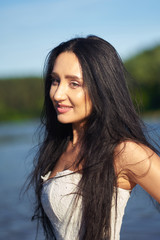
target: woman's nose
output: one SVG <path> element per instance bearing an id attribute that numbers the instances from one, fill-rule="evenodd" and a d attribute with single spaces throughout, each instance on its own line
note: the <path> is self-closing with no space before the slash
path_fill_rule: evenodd
<path id="1" fill-rule="evenodd" d="M 66 94 L 67 90 L 65 85 L 59 84 L 55 89 L 55 86 L 51 86 L 51 94 L 54 100 L 57 101 L 61 101 L 66 99 Z M 53 93 L 52 91 L 53 89 Z"/>

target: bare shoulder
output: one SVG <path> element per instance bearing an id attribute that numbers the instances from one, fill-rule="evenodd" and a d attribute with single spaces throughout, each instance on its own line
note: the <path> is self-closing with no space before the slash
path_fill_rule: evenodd
<path id="1" fill-rule="evenodd" d="M 115 168 L 117 173 L 120 174 L 120 178 L 126 180 L 126 178 L 129 183 L 132 183 L 132 185 L 137 184 L 141 185 L 147 192 L 153 196 L 156 200 L 160 202 L 160 158 L 153 150 L 146 146 L 142 144 L 133 142 L 134 141 L 126 141 L 121 143 L 116 147 L 115 152 L 114 158 Z"/>
<path id="2" fill-rule="evenodd" d="M 144 162 L 144 160 L 150 159 L 151 156 L 155 154 L 151 149 L 144 145 L 140 143 L 138 143 L 131 141 L 125 141 L 117 145 L 117 146 L 115 150 L 115 163 L 122 167 L 123 168 L 129 167 L 129 166 Z"/>

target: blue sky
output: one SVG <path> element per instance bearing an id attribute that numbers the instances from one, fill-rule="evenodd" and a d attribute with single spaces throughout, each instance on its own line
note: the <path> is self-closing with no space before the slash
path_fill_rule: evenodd
<path id="1" fill-rule="evenodd" d="M 61 42 L 76 36 L 85 36 L 89 34 L 97 35 L 109 41 L 117 50 L 122 58 L 126 59 L 132 55 L 134 55 L 141 50 L 155 45 L 160 43 L 160 1 L 158 0 L 98 0 L 82 0 L 78 1 L 74 0 L 4 0 L 0 2 L 0 28 L 1 32 L 0 43 L 0 77 L 7 76 L 32 75 L 42 75 L 44 61 L 46 56 L 51 49 Z"/>

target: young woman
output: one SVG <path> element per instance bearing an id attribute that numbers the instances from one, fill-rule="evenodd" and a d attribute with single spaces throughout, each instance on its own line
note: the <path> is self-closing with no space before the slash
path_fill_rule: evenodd
<path id="1" fill-rule="evenodd" d="M 119 239 L 122 220 L 125 208 L 132 189 L 136 184 L 140 184 L 150 195 L 160 202 L 160 159 L 155 149 L 146 139 L 144 125 L 136 113 L 126 86 L 126 76 L 123 64 L 114 48 L 106 41 L 95 36 L 90 36 L 86 38 L 76 38 L 61 44 L 50 52 L 46 65 L 45 78 L 45 97 L 42 121 L 45 131 L 44 138 L 37 155 L 35 168 L 32 174 L 32 183 L 34 183 L 37 202 L 34 216 L 41 220 L 44 230 L 47 239 L 68 240 L 94 240 Z"/>

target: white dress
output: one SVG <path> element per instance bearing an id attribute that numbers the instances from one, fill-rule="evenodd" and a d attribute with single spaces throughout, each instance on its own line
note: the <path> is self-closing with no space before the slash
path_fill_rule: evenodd
<path id="1" fill-rule="evenodd" d="M 78 183 L 81 178 L 81 174 L 77 173 L 71 174 L 73 172 L 70 170 L 66 170 L 56 174 L 55 178 L 48 179 L 51 172 L 50 172 L 42 178 L 44 182 L 43 183 L 42 194 L 41 199 L 44 210 L 45 211 L 53 226 L 57 240 L 76 240 L 78 239 L 77 235 L 80 227 L 82 214 L 82 203 L 79 198 L 79 200 L 74 211 L 73 210 L 73 205 L 76 194 L 75 194 Z M 118 192 L 117 207 L 117 213 L 116 224 L 115 221 L 115 214 L 114 199 L 112 202 L 113 206 L 111 210 L 111 240 L 120 240 L 120 231 L 125 208 L 128 200 L 130 196 L 130 191 L 121 188 L 117 188 Z"/>

